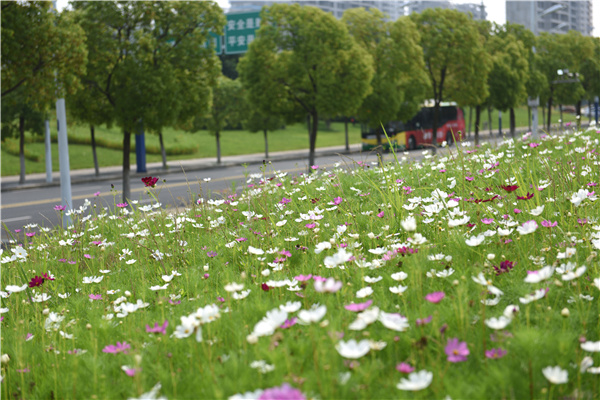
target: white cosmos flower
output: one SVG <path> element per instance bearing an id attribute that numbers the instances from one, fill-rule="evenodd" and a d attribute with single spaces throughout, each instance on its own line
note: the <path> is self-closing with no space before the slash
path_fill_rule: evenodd
<path id="1" fill-rule="evenodd" d="M 74 335 L 73 334 L 69 334 L 61 330 L 60 332 L 59 330 L 59 333 L 63 338 L 68 339 L 74 339 Z"/>
<path id="2" fill-rule="evenodd" d="M 10 285 L 6 286 L 6 291 L 9 292 L 14 293 L 24 291 L 27 287 L 29 285 L 25 284 L 21 286 L 14 285 Z"/>
<path id="3" fill-rule="evenodd" d="M 238 293 L 239 292 L 236 292 L 232 294 L 232 298 L 236 300 L 239 300 L 243 299 L 247 297 L 251 291 L 249 288 L 248 290 L 242 291 Z"/>
<path id="4" fill-rule="evenodd" d="M 91 277 L 83 277 L 83 282 L 84 284 L 99 283 L 103 280 L 104 276 L 96 277 L 98 276 L 93 276 Z"/>
<path id="5" fill-rule="evenodd" d="M 401 294 L 409 287 L 405 286 L 399 285 L 397 286 L 389 287 L 390 292 L 394 293 L 395 294 Z"/>
<path id="6" fill-rule="evenodd" d="M 415 233 L 412 238 L 410 236 L 407 240 L 408 242 L 416 245 L 420 245 L 425 243 L 428 241 L 427 240 L 423 235 L 419 233 Z"/>
<path id="7" fill-rule="evenodd" d="M 587 356 L 583 358 L 580 364 L 580 371 L 581 373 L 585 373 L 588 369 L 589 368 L 593 366 L 593 361 L 592 357 L 588 356 Z"/>
<path id="8" fill-rule="evenodd" d="M 514 305 L 510 305 L 506 307 L 503 313 L 504 316 L 511 319 L 513 318 L 515 314 L 517 314 L 520 310 L 518 306 Z"/>
<path id="9" fill-rule="evenodd" d="M 340 248 L 338 252 L 332 256 L 325 257 L 324 261 L 324 265 L 328 268 L 334 268 L 341 264 L 342 264 L 348 261 L 352 258 L 352 254 L 346 252 L 345 248 Z"/>
<path id="10" fill-rule="evenodd" d="M 314 251 L 317 254 L 321 253 L 322 251 L 327 249 L 331 249 L 331 243 L 327 241 L 328 242 L 322 242 L 317 244 Z"/>
<path id="11" fill-rule="evenodd" d="M 417 227 L 416 220 L 413 216 L 408 216 L 405 220 L 401 221 L 401 225 L 404 230 L 409 232 L 414 231 L 415 231 Z"/>
<path id="12" fill-rule="evenodd" d="M 545 205 L 542 205 L 538 207 L 531 210 L 529 213 L 534 216 L 539 216 L 544 210 Z"/>
<path id="13" fill-rule="evenodd" d="M 388 252 L 388 249 L 384 247 L 380 247 L 376 248 L 367 250 L 372 254 L 376 255 L 380 255 L 384 254 Z"/>
<path id="14" fill-rule="evenodd" d="M 317 292 L 321 293 L 325 292 L 326 293 L 334 293 L 341 289 L 342 285 L 343 285 L 342 281 L 338 281 L 334 278 L 330 277 L 323 281 L 320 280 L 314 281 L 314 287 Z"/>
<path id="15" fill-rule="evenodd" d="M 391 275 L 391 278 L 397 281 L 402 281 L 408 277 L 408 276 L 405 272 L 401 271 Z"/>
<path id="16" fill-rule="evenodd" d="M 486 325 L 492 329 L 498 330 L 503 329 L 510 323 L 512 319 L 503 315 L 498 318 L 492 317 L 494 318 L 487 319 L 484 321 Z"/>
<path id="17" fill-rule="evenodd" d="M 301 307 L 301 302 L 294 302 L 288 301 L 284 306 L 283 304 L 279 306 L 280 309 L 289 313 L 292 313 L 298 311 Z"/>
<path id="18" fill-rule="evenodd" d="M 569 271 L 563 275 L 562 276 L 562 280 L 567 281 L 569 281 L 577 278 L 581 276 L 585 273 L 586 269 L 586 266 L 582 266 L 573 271 Z"/>
<path id="19" fill-rule="evenodd" d="M 265 374 L 274 370 L 276 366 L 268 364 L 263 360 L 259 360 L 257 361 L 253 361 L 250 365 L 251 368 L 257 369 L 260 373 Z"/>
<path id="20" fill-rule="evenodd" d="M 280 227 L 285 225 L 287 222 L 287 220 L 280 220 L 282 221 L 278 221 L 276 224 L 276 226 Z"/>
<path id="21" fill-rule="evenodd" d="M 409 326 L 407 318 L 402 316 L 398 314 L 381 312 L 379 316 L 379 321 L 387 328 L 396 331 L 402 332 L 408 329 Z"/>
<path id="22" fill-rule="evenodd" d="M 543 289 L 536 290 L 533 294 L 528 294 L 524 297 L 522 297 L 519 299 L 522 304 L 527 304 L 531 302 L 536 301 L 546 296 L 546 289 L 541 288 Z"/>
<path id="23" fill-rule="evenodd" d="M 264 250 L 256 248 L 252 247 L 254 246 L 249 246 L 248 248 L 248 252 L 251 254 L 258 255 L 262 255 L 264 254 Z"/>
<path id="24" fill-rule="evenodd" d="M 348 328 L 351 330 L 362 330 L 377 320 L 380 311 L 379 308 L 374 306 L 362 312 L 357 315 L 357 319 L 350 324 Z"/>
<path id="25" fill-rule="evenodd" d="M 531 220 L 522 224 L 521 226 L 517 227 L 517 230 L 519 234 L 524 235 L 532 233 L 536 231 L 538 227 L 537 221 Z"/>
<path id="26" fill-rule="evenodd" d="M 424 389 L 428 387 L 431 383 L 433 377 L 433 373 L 425 370 L 418 371 L 409 374 L 408 379 L 404 378 L 403 377 L 397 385 L 398 389 L 406 391 L 416 391 Z"/>
<path id="27" fill-rule="evenodd" d="M 590 352 L 600 352 L 600 341 L 595 342 L 587 341 L 580 345 L 583 350 Z"/>
<path id="28" fill-rule="evenodd" d="M 367 354 L 371 350 L 370 341 L 365 339 L 358 342 L 353 339 L 346 342 L 341 341 L 336 344 L 336 349 L 341 356 L 345 358 L 352 359 L 357 359 L 362 357 Z"/>
<path id="29" fill-rule="evenodd" d="M 244 284 L 238 284 L 234 282 L 225 285 L 224 289 L 228 292 L 235 292 L 240 291 L 244 288 Z"/>
<path id="30" fill-rule="evenodd" d="M 448 222 L 448 226 L 450 227 L 454 227 L 464 225 L 470 222 L 470 217 L 466 216 L 462 217 L 464 218 L 456 219 L 449 219 Z"/>
<path id="31" fill-rule="evenodd" d="M 168 282 L 172 282 L 171 281 L 174 277 L 174 275 L 162 275 L 161 277 L 164 281 L 168 283 Z"/>
<path id="32" fill-rule="evenodd" d="M 498 235 L 501 236 L 507 236 L 511 234 L 514 230 L 515 229 L 508 229 L 498 228 Z"/>
<path id="33" fill-rule="evenodd" d="M 485 278 L 484 274 L 480 272 L 477 277 L 472 277 L 473 281 L 481 285 L 488 286 L 492 284 L 492 281 Z"/>
<path id="34" fill-rule="evenodd" d="M 135 259 L 131 259 L 127 261 L 126 260 L 126 264 L 131 265 L 135 263 L 136 261 Z"/>
<path id="35" fill-rule="evenodd" d="M 9 311 L 9 308 L 0 308 L 0 314 L 1 314 L 5 313 Z"/>
<path id="36" fill-rule="evenodd" d="M 481 234 L 477 236 L 472 236 L 464 242 L 467 244 L 467 245 L 473 247 L 478 246 L 483 243 L 483 242 L 485 239 L 485 235 Z"/>
<path id="37" fill-rule="evenodd" d="M 600 289 L 600 278 L 595 278 L 592 285 L 598 287 L 596 288 Z"/>
<path id="38" fill-rule="evenodd" d="M 564 370 L 559 366 L 551 367 L 549 366 L 541 370 L 548 381 L 554 384 L 562 384 L 568 382 L 568 371 Z"/>
<path id="39" fill-rule="evenodd" d="M 166 284 L 162 286 L 158 285 L 152 286 L 151 285 L 150 290 L 155 291 L 162 290 L 166 290 L 168 288 L 169 284 L 170 283 L 166 283 Z"/>
<path id="40" fill-rule="evenodd" d="M 261 319 L 255 326 L 253 330 L 253 334 L 257 337 L 265 336 L 269 336 L 273 334 L 277 328 L 279 328 L 286 320 L 288 316 L 288 312 L 277 308 L 271 310 L 266 313 L 266 316 Z"/>
<path id="41" fill-rule="evenodd" d="M 319 322 L 325 315 L 328 308 L 324 305 L 320 306 L 316 304 L 311 307 L 311 310 L 300 310 L 298 313 L 298 317 L 299 321 L 305 324 L 309 324 L 315 322 Z"/>
<path id="42" fill-rule="evenodd" d="M 381 276 L 375 277 L 365 276 L 364 279 L 365 282 L 370 283 L 376 283 L 382 280 L 384 278 Z"/>
<path id="43" fill-rule="evenodd" d="M 583 189 L 579 189 L 578 192 L 572 194 L 572 196 L 570 200 L 574 206 L 579 207 L 583 201 L 584 200 L 589 197 L 588 196 L 589 192 L 587 190 Z"/>
<path id="44" fill-rule="evenodd" d="M 366 287 L 361 289 L 357 291 L 356 296 L 358 298 L 363 298 L 373 294 L 373 291 L 371 287 L 369 286 Z"/>
<path id="45" fill-rule="evenodd" d="M 566 252 L 559 252 L 557 255 L 557 259 L 564 259 L 569 258 L 575 255 L 576 253 L 576 248 L 573 248 L 567 247 L 565 251 Z"/>
<path id="46" fill-rule="evenodd" d="M 387 343 L 383 341 L 376 341 L 370 340 L 369 342 L 371 350 L 375 350 L 379 351 L 384 349 L 387 345 Z"/>
<path id="47" fill-rule="evenodd" d="M 546 266 L 539 270 L 535 271 L 533 271 L 530 273 L 525 277 L 524 282 L 531 283 L 538 283 L 545 280 L 549 278 L 553 275 L 555 268 L 551 266 Z"/>
<path id="48" fill-rule="evenodd" d="M 38 294 L 31 298 L 31 301 L 36 302 L 43 302 L 48 300 L 52 297 L 46 294 L 48 293 L 40 293 L 42 294 Z"/>

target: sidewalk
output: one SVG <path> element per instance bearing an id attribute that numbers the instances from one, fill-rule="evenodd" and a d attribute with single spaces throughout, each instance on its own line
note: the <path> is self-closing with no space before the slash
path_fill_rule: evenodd
<path id="1" fill-rule="evenodd" d="M 216 161 L 216 157 L 186 160 L 179 160 L 167 161 L 168 169 L 163 168 L 162 162 L 147 163 L 147 172 L 141 173 L 136 173 L 136 163 L 131 164 L 131 178 L 139 178 L 151 175 L 155 176 L 181 172 L 182 168 L 187 172 L 223 168 L 245 164 L 252 165 L 261 164 L 265 158 L 264 153 L 230 156 L 222 156 L 220 165 Z M 51 183 L 46 182 L 46 173 L 27 174 L 25 184 L 19 184 L 19 176 L 9 176 L 1 178 L 1 192 L 55 186 L 60 186 L 60 171 L 55 171 L 52 175 L 53 179 Z M 94 168 L 71 170 L 71 183 L 95 181 L 117 180 L 122 178 L 122 166 L 100 167 L 100 174 L 96 177 Z M 315 149 L 315 157 L 327 156 L 339 154 L 349 154 L 360 153 L 362 144 L 351 144 L 347 152 L 345 146 L 339 146 L 319 148 Z M 308 163 L 308 149 L 286 151 L 269 153 L 268 161 L 281 161 L 305 158 Z"/>

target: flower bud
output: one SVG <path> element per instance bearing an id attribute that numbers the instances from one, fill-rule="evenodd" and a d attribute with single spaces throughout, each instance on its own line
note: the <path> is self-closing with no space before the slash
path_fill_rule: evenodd
<path id="1" fill-rule="evenodd" d="M 271 271 L 268 269 L 263 269 L 265 270 L 261 271 L 261 275 L 265 276 L 266 277 L 270 275 Z"/>
<path id="2" fill-rule="evenodd" d="M 42 313 L 44 314 L 42 315 L 48 315 L 50 311 L 48 308 L 44 308 L 46 309 L 43 309 Z"/>
<path id="3" fill-rule="evenodd" d="M 258 337 L 252 334 L 251 334 L 246 337 L 247 342 L 251 344 L 256 344 L 258 341 Z"/>
<path id="4" fill-rule="evenodd" d="M 3 354 L 0 358 L 1 363 L 3 364 L 7 364 L 10 360 L 10 358 L 8 354 Z"/>
<path id="5" fill-rule="evenodd" d="M 89 322 L 87 325 L 86 323 L 86 329 L 89 330 L 93 327 L 92 326 Z"/>
<path id="6" fill-rule="evenodd" d="M 127 290 L 128 291 L 124 291 L 126 292 L 124 293 L 126 297 L 130 297 L 131 296 L 131 292 Z"/>
<path id="7" fill-rule="evenodd" d="M 570 313 L 569 309 L 565 307 L 561 311 L 561 315 L 564 317 L 569 317 Z"/>
<path id="8" fill-rule="evenodd" d="M 206 266 L 205 264 L 203 268 L 205 272 L 209 270 L 209 265 L 207 264 Z"/>
<path id="9" fill-rule="evenodd" d="M 491 261 L 495 259 L 495 254 L 491 253 L 487 255 L 487 259 Z"/>

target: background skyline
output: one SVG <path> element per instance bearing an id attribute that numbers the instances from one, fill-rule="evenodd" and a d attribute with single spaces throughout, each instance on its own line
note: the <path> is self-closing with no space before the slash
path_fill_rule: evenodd
<path id="1" fill-rule="evenodd" d="M 506 24 L 506 0 L 482 0 L 486 8 L 487 16 L 487 20 L 501 24 Z M 596 37 L 600 37 L 600 0 L 592 0 L 592 9 L 594 30 L 592 36 Z M 229 0 L 216 0 L 216 1 L 222 9 L 227 10 L 230 5 Z M 57 0 L 57 7 L 60 11 L 67 6 L 69 0 Z M 482 1 L 473 0 L 451 0 L 451 2 L 459 4 L 470 3 L 479 3 Z"/>

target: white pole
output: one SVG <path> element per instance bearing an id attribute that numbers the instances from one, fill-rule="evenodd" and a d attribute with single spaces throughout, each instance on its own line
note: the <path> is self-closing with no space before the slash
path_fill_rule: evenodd
<path id="1" fill-rule="evenodd" d="M 50 123 L 48 119 L 46 119 L 45 124 L 45 151 L 46 173 L 46 182 L 51 183 L 52 181 L 52 163 L 51 144 Z"/>
<path id="2" fill-rule="evenodd" d="M 63 97 L 57 100 L 56 105 L 58 129 L 58 138 L 59 160 L 60 173 L 61 195 L 61 204 L 66 206 L 66 211 L 71 209 L 73 205 L 72 202 L 71 189 L 70 168 L 68 148 L 66 114 L 65 101 Z M 64 226 L 70 225 L 70 218 L 65 212 L 63 215 L 63 222 Z"/>

